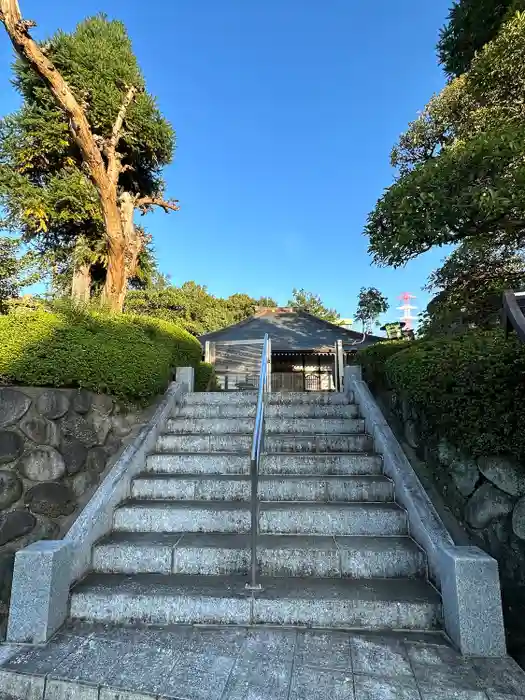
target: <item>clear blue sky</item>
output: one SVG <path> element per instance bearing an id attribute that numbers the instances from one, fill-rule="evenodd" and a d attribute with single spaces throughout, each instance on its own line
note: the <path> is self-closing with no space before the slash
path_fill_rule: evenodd
<path id="1" fill-rule="evenodd" d="M 254 296 L 269 295 L 286 304 L 294 286 L 314 291 L 344 316 L 353 315 L 360 286 L 377 286 L 396 307 L 396 296 L 406 290 L 418 295 L 418 305 L 424 307 L 428 296 L 420 290 L 429 272 L 438 265 L 446 251 L 434 250 L 400 270 L 373 268 L 362 232 L 367 215 L 392 177 L 388 153 L 401 131 L 445 81 L 433 50 L 451 0 L 245 0 L 84 0 L 77 2 L 58 0 L 20 0 L 23 15 L 38 22 L 34 35 L 41 39 L 60 28 L 69 31 L 85 16 L 102 11 L 125 22 L 151 92 L 157 96 L 160 107 L 177 131 L 177 147 L 174 162 L 166 172 L 169 194 L 181 201 L 181 212 L 166 215 L 160 212 L 148 216 L 145 222 L 154 237 L 160 268 L 178 284 L 191 279 L 206 285 L 216 296 L 244 292 Z M 0 114 L 16 108 L 18 100 L 9 82 L 12 48 L 2 27 L 0 31 Z"/>

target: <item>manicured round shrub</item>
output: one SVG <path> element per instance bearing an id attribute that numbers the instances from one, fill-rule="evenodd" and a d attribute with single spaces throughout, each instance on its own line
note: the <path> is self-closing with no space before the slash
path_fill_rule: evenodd
<path id="1" fill-rule="evenodd" d="M 195 391 L 199 392 L 212 391 L 217 389 L 217 384 L 214 367 L 208 363 L 202 362 L 196 367 L 195 374 Z"/>

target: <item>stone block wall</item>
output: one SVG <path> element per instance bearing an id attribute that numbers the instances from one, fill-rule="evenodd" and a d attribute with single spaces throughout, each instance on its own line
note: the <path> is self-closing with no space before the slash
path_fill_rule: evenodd
<path id="1" fill-rule="evenodd" d="M 0 635 L 3 616 L 7 613 L 15 551 L 37 540 L 59 538 L 65 533 L 100 482 L 109 463 L 141 421 L 140 414 L 114 401 L 111 397 L 83 390 L 18 387 L 0 387 Z"/>
<path id="2" fill-rule="evenodd" d="M 510 455 L 485 455 L 475 458 L 451 440 L 430 435 L 424 428 L 426 418 L 393 390 L 374 391 L 386 418 L 404 446 L 409 458 L 411 451 L 425 466 L 425 475 L 429 475 L 443 501 L 470 542 L 481 547 L 498 561 L 503 597 L 506 627 L 509 634 L 509 650 L 516 649 L 516 656 L 525 661 L 525 465 L 520 464 Z"/>

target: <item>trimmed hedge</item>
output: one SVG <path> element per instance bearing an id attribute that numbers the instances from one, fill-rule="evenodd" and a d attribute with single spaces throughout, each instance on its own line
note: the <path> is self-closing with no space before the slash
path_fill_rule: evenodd
<path id="1" fill-rule="evenodd" d="M 109 393 L 120 399 L 145 402 L 165 389 L 170 379 L 172 367 L 181 366 L 197 366 L 201 358 L 201 347 L 197 339 L 171 322 L 144 316 L 116 315 L 93 311 L 82 311 L 66 308 L 50 312 L 42 310 L 15 313 L 0 317 L 0 382 L 30 386 L 82 387 L 98 392 Z"/>
<path id="2" fill-rule="evenodd" d="M 384 367 L 375 369 L 381 377 L 386 377 L 394 391 L 411 405 L 422 418 L 428 436 L 444 437 L 454 445 L 459 446 L 474 456 L 497 454 L 512 454 L 519 460 L 525 460 L 525 347 L 514 335 L 507 340 L 501 331 L 483 332 L 477 331 L 455 338 L 411 343 L 385 360 Z"/>
<path id="3" fill-rule="evenodd" d="M 195 392 L 204 392 L 208 390 L 212 391 L 217 388 L 214 366 L 208 363 L 202 362 L 196 367 L 195 374 Z"/>
<path id="4" fill-rule="evenodd" d="M 357 362 L 362 366 L 364 378 L 374 387 L 380 388 L 384 388 L 387 383 L 385 375 L 385 365 L 387 360 L 393 355 L 410 346 L 415 341 L 401 340 L 388 340 L 373 344 L 366 348 L 357 352 L 356 357 Z"/>

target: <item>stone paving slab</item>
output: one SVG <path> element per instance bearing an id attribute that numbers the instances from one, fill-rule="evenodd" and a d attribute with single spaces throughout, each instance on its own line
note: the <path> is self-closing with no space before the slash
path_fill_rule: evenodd
<path id="1" fill-rule="evenodd" d="M 0 645 L 0 700 L 518 700 L 525 697 L 525 674 L 511 658 L 479 659 L 462 657 L 441 633 L 355 633 L 263 627 L 121 627 L 80 623 L 67 626 L 47 645 L 40 647 Z"/>

